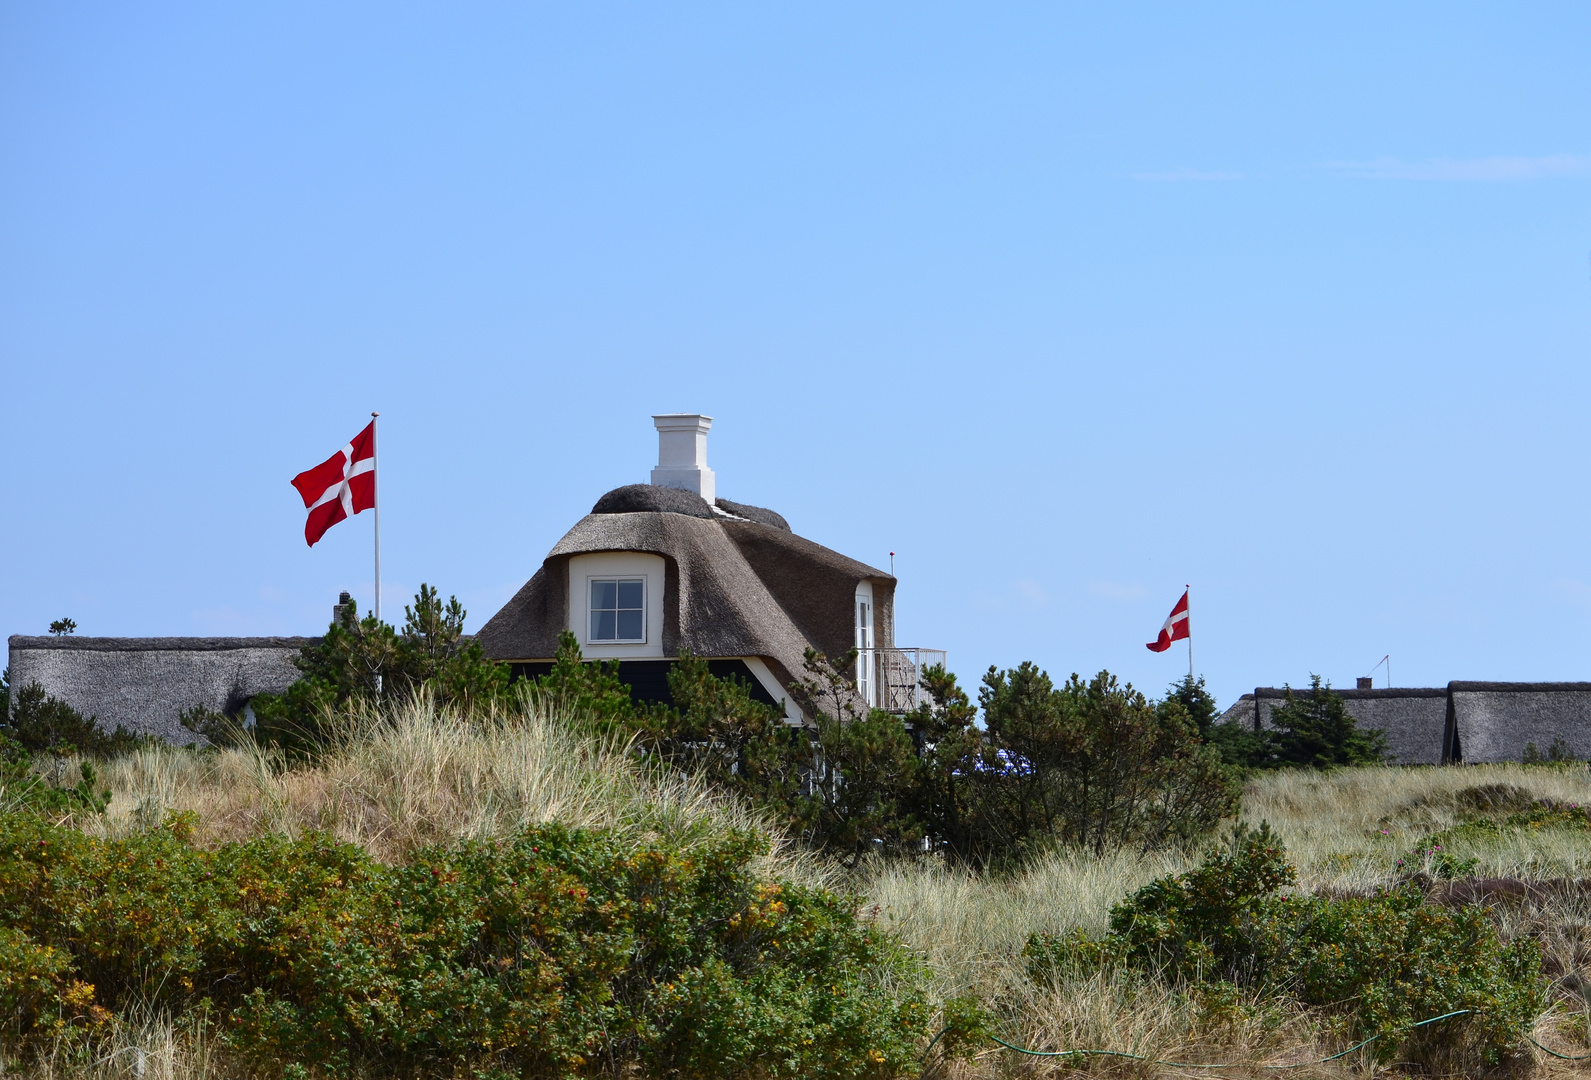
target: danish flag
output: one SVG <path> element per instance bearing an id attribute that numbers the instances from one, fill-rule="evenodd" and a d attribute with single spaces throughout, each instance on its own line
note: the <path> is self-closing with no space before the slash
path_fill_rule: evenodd
<path id="1" fill-rule="evenodd" d="M 373 421 L 334 455 L 321 464 L 298 475 L 292 481 L 309 511 L 304 536 L 309 546 L 313 546 L 331 526 L 376 505 L 375 446 L 375 425 Z"/>
<path id="2" fill-rule="evenodd" d="M 1162 628 L 1155 642 L 1147 643 L 1146 647 L 1151 651 L 1162 652 L 1167 650 L 1173 642 L 1190 638 L 1189 609 L 1189 596 L 1186 590 L 1173 608 Z"/>

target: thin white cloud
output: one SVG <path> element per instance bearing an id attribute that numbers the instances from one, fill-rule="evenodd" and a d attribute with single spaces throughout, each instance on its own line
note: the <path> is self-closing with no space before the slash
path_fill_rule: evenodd
<path id="1" fill-rule="evenodd" d="M 1148 594 L 1147 588 L 1137 583 L 1120 583 L 1108 581 L 1095 581 L 1088 584 L 1088 591 L 1095 596 L 1115 601 L 1130 602 L 1144 599 Z"/>
<path id="2" fill-rule="evenodd" d="M 1036 580 L 1023 578 L 1015 583 L 1017 592 L 1025 604 L 1030 607 L 1042 607 L 1048 598 L 1047 594 Z"/>
<path id="3" fill-rule="evenodd" d="M 1184 167 L 1164 172 L 1150 172 L 1129 174 L 1133 180 L 1152 182 L 1208 182 L 1231 181 L 1242 179 L 1242 174 L 1237 172 L 1200 170 Z"/>
<path id="4" fill-rule="evenodd" d="M 1357 162 L 1330 162 L 1327 167 L 1349 176 L 1368 179 L 1401 180 L 1472 181 L 1489 182 L 1591 176 L 1591 154 L 1557 154 L 1534 157 L 1500 156 L 1465 159 L 1433 159 L 1417 162 L 1407 162 L 1389 157 Z"/>

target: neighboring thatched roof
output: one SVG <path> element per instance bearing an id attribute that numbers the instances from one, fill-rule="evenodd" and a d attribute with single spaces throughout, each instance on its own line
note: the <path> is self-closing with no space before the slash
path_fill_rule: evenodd
<path id="1" fill-rule="evenodd" d="M 255 693 L 282 693 L 300 674 L 293 662 L 303 646 L 318 639 L 301 637 L 209 638 L 122 638 L 12 635 L 8 640 L 12 692 L 35 681 L 86 716 L 95 716 L 107 732 L 119 724 L 137 733 L 158 735 L 176 743 L 194 742 L 195 736 L 179 724 L 179 714 L 197 705 L 219 712 L 237 713 Z"/>
<path id="2" fill-rule="evenodd" d="M 1451 706 L 1447 731 L 1447 755 L 1450 760 L 1477 763 L 1520 760 L 1528 744 L 1532 744 L 1545 756 L 1555 739 L 1561 739 L 1577 759 L 1591 758 L 1591 683 L 1512 683 L 1456 681 L 1447 684 Z"/>
<path id="3" fill-rule="evenodd" d="M 1346 709 L 1361 727 L 1385 730 L 1394 760 L 1401 764 L 1479 763 L 1521 760 L 1532 743 L 1543 756 L 1560 739 L 1575 759 L 1591 759 L 1591 683 L 1515 683 L 1452 681 L 1445 687 L 1362 690 L 1333 690 L 1344 699 Z M 1270 725 L 1271 712 L 1286 692 L 1280 688 L 1261 688 L 1244 695 L 1219 718 L 1223 722 L 1237 722 L 1251 728 Z M 1310 690 L 1293 690 L 1296 696 L 1308 697 Z"/>
<path id="4" fill-rule="evenodd" d="M 1360 728 L 1385 730 L 1392 761 L 1403 764 L 1436 764 L 1442 760 L 1443 734 L 1446 722 L 1447 692 L 1444 688 L 1397 688 L 1373 690 L 1335 690 L 1344 700 L 1345 708 Z M 1286 688 L 1263 687 L 1242 696 L 1221 715 L 1219 722 L 1239 723 L 1252 730 L 1270 727 L 1272 710 L 1284 699 Z M 1308 698 L 1312 692 L 1306 688 L 1293 690 L 1295 697 Z"/>
<path id="5" fill-rule="evenodd" d="M 874 582 L 879 645 L 887 647 L 895 579 L 887 573 L 834 552 L 775 525 L 717 515 L 707 518 L 681 510 L 618 512 L 610 507 L 643 501 L 647 496 L 622 488 L 598 501 L 600 510 L 582 519 L 556 544 L 532 579 L 483 626 L 477 637 L 488 656 L 506 660 L 546 659 L 555 655 L 558 634 L 567 624 L 567 564 L 575 554 L 628 551 L 662 555 L 666 568 L 662 651 L 673 657 L 682 649 L 712 657 L 763 656 L 785 684 L 801 676 L 804 651 L 809 645 L 832 656 L 844 653 L 854 642 L 853 590 L 861 580 Z"/>
<path id="6" fill-rule="evenodd" d="M 1255 700 L 1253 694 L 1244 694 L 1231 705 L 1216 719 L 1216 723 L 1233 723 L 1241 726 L 1248 730 L 1257 730 L 1258 726 L 1255 717 Z"/>
<path id="7" fill-rule="evenodd" d="M 1345 709 L 1361 729 L 1380 729 L 1386 733 L 1391 760 L 1401 764 L 1440 764 L 1447 709 L 1447 691 L 1443 688 L 1389 688 L 1362 690 L 1332 689 L 1344 699 Z M 1270 726 L 1271 712 L 1284 696 L 1285 689 L 1257 688 L 1254 696 L 1261 726 Z M 1294 696 L 1308 698 L 1311 691 L 1293 689 Z"/>

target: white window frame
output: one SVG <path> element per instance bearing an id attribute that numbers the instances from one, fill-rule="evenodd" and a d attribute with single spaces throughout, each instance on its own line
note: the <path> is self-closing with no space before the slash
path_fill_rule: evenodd
<path id="1" fill-rule="evenodd" d="M 643 574 L 593 574 L 586 577 L 585 596 L 585 644 L 590 645 L 629 645 L 646 644 L 649 612 L 648 577 Z M 593 584 L 598 582 L 629 583 L 639 583 L 641 587 L 641 636 L 637 638 L 620 637 L 599 639 L 593 636 L 593 621 L 598 609 L 591 607 L 591 589 Z M 636 610 L 632 608 L 602 609 L 603 610 Z M 614 626 L 617 632 L 617 615 Z"/>

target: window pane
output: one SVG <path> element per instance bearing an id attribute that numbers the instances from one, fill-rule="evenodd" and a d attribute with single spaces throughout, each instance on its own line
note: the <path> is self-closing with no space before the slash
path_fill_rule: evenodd
<path id="1" fill-rule="evenodd" d="M 642 623 L 642 612 L 638 610 L 621 610 L 617 613 L 618 623 L 618 640 L 639 640 L 643 638 Z"/>
<path id="2" fill-rule="evenodd" d="M 611 581 L 591 581 L 591 607 L 593 611 L 600 609 L 611 609 L 616 607 L 616 598 L 617 582 Z"/>
<path id="3" fill-rule="evenodd" d="M 640 581 L 624 581 L 618 583 L 618 599 L 617 608 L 639 609 L 643 607 L 644 583 Z"/>
<path id="4" fill-rule="evenodd" d="M 616 640 L 616 614 L 613 610 L 601 611 L 594 610 L 591 614 L 591 640 L 597 641 L 604 640 Z"/>

